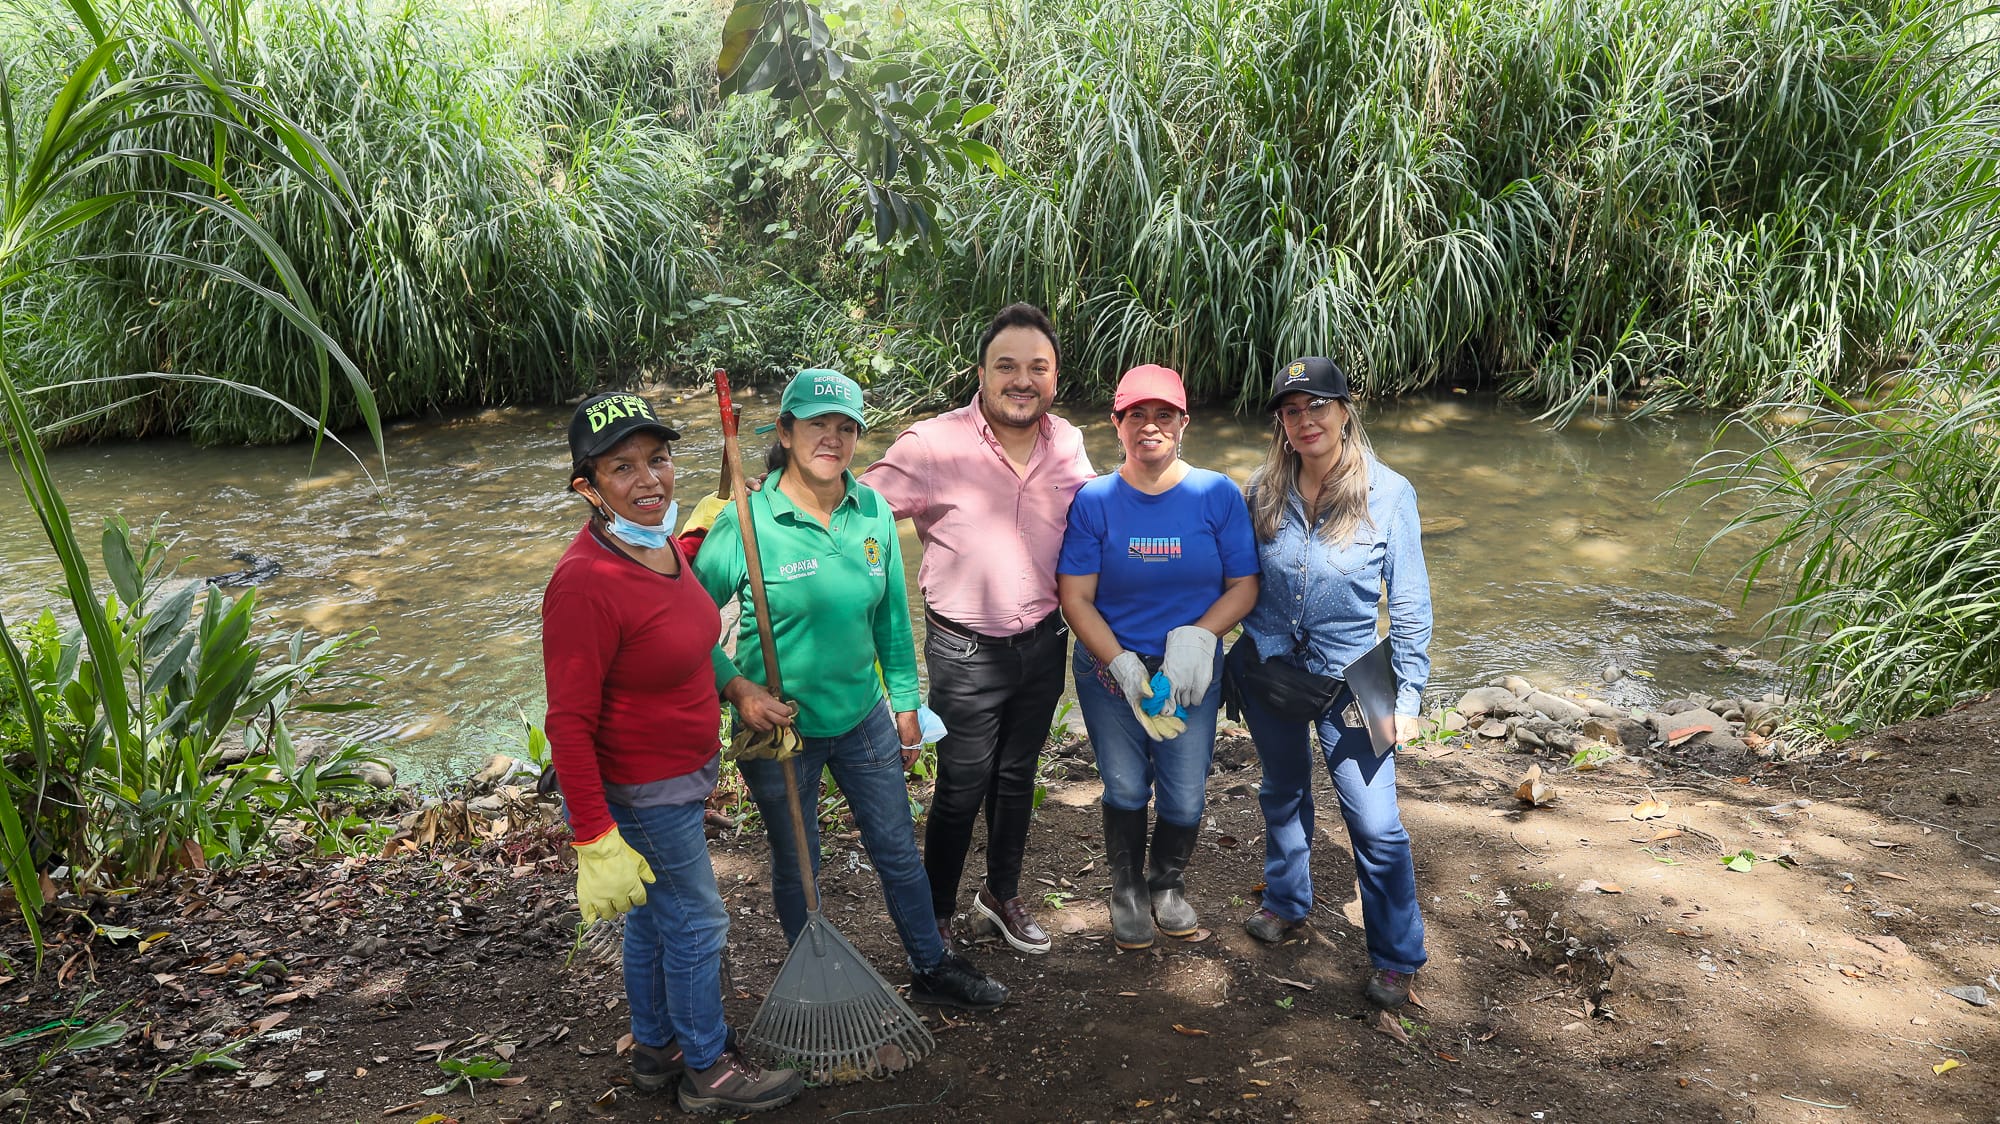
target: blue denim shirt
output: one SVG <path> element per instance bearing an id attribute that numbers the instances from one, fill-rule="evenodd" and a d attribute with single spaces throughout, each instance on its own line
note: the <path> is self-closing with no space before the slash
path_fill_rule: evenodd
<path id="1" fill-rule="evenodd" d="M 1261 566 L 1261 595 L 1243 625 L 1262 658 L 1284 657 L 1314 674 L 1335 675 L 1377 641 L 1378 606 L 1386 590 L 1390 624 L 1391 661 L 1398 681 L 1397 714 L 1418 716 L 1431 665 L 1427 650 L 1433 629 L 1432 605 L 1415 492 L 1408 480 L 1370 456 L 1367 463 L 1369 520 L 1361 523 L 1352 542 L 1339 548 L 1326 542 L 1316 526 L 1308 528 L 1302 501 L 1294 492 L 1273 540 L 1258 543 Z"/>

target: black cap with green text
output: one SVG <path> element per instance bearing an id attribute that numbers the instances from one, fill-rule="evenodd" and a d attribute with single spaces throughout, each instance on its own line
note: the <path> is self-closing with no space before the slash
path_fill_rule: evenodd
<path id="1" fill-rule="evenodd" d="M 679 433 L 658 419 L 646 399 L 629 392 L 607 392 L 590 397 L 579 404 L 569 425 L 568 438 L 573 461 L 580 462 L 604 453 L 635 432 L 655 430 L 668 441 L 679 440 Z"/>

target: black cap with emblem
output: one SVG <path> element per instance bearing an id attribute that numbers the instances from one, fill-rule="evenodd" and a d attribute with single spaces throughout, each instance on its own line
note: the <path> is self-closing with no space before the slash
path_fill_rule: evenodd
<path id="1" fill-rule="evenodd" d="M 645 399 L 629 392 L 610 392 L 591 396 L 578 405 L 569 426 L 568 437 L 573 462 L 579 463 L 604 453 L 632 434 L 644 430 L 656 430 L 668 441 L 679 440 L 679 433 L 658 419 Z"/>
<path id="2" fill-rule="evenodd" d="M 1352 396 L 1348 380 L 1341 368 L 1330 359 L 1322 357 L 1303 357 L 1292 361 L 1277 373 L 1271 393 L 1264 406 L 1266 412 L 1276 411 L 1282 397 L 1295 392 L 1302 392 L 1317 398 L 1350 400 Z"/>

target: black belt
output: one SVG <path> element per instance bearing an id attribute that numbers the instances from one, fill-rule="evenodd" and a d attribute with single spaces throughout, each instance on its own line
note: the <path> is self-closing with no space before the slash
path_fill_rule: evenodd
<path id="1" fill-rule="evenodd" d="M 1040 622 L 1025 631 L 1009 636 L 1002 637 L 983 634 L 944 617 L 926 606 L 925 616 L 928 627 L 981 645 L 1003 647 L 1016 647 L 1035 641 L 1048 634 L 1063 631 L 1065 624 L 1060 610 L 1053 611 Z"/>

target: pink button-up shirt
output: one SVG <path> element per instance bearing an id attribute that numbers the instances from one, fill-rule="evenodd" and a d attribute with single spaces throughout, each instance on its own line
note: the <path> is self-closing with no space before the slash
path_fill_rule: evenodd
<path id="1" fill-rule="evenodd" d="M 1082 485 L 1094 476 L 1078 427 L 1046 414 L 1024 476 L 1016 474 L 976 401 L 906 429 L 859 479 L 887 499 L 897 518 L 911 518 L 924 547 L 918 582 L 927 605 L 945 618 L 985 635 L 1010 636 L 1030 629 L 1058 608 L 1055 571 L 1071 500 Z"/>

